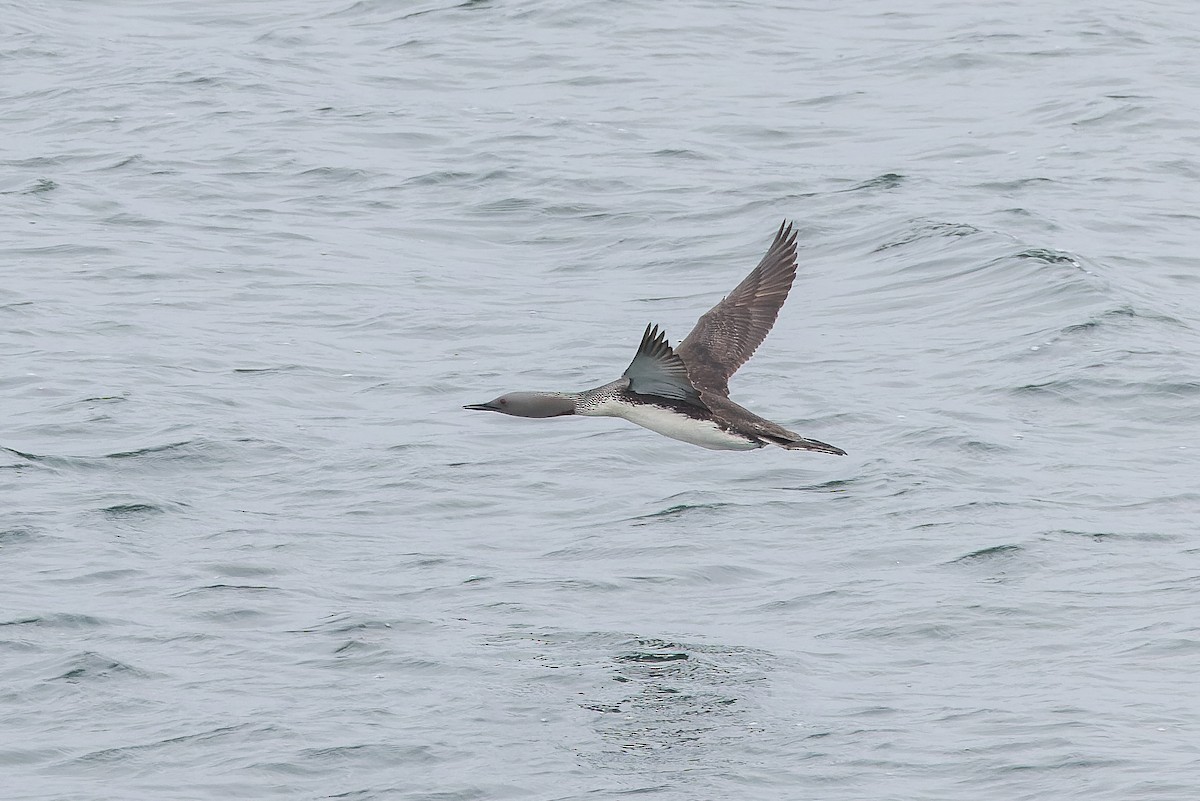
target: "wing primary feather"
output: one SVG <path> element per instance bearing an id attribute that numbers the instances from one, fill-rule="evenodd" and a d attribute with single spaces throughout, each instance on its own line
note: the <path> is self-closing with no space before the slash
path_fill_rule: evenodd
<path id="1" fill-rule="evenodd" d="M 796 272 L 796 244 L 798 233 L 792 224 L 784 219 L 763 259 L 728 295 L 702 316 L 676 351 L 685 363 L 692 382 L 699 390 L 728 395 L 728 378 L 749 359 L 770 331 L 791 288 Z"/>

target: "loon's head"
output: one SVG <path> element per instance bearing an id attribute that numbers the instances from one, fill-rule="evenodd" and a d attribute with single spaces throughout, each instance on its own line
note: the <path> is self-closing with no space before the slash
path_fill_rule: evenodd
<path id="1" fill-rule="evenodd" d="M 514 392 L 506 394 L 486 403 L 467 405 L 462 408 L 469 410 L 477 410 L 494 411 L 510 415 L 531 418 L 543 418 L 575 414 L 575 397 L 564 393 L 524 392 Z"/>

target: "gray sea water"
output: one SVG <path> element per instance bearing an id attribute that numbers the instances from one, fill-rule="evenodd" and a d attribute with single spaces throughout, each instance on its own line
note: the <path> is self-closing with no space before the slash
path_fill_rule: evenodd
<path id="1" fill-rule="evenodd" d="M 0 794 L 5 799 L 437 799 L 1179 800 L 1200 799 L 1200 31 L 1191 2 L 674 3 L 390 0 L 161 2 L 4 3 L 0 57 Z M 776 450 L 708 452 L 611 419 L 521 420 L 460 410 L 510 389 L 581 389 L 618 376 L 650 321 L 676 341 L 756 263 L 783 217 L 800 226 L 800 275 L 771 337 L 732 383 L 734 399 L 768 418 L 849 451 L 847 458 Z"/>

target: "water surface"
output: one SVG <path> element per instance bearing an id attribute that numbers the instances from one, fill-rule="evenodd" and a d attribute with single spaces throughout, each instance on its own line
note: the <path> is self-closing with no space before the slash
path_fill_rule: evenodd
<path id="1" fill-rule="evenodd" d="M 7 15 L 0 207 L 3 437 L 0 441 L 1 755 L 6 799 L 698 799 L 1195 799 L 1200 791 L 1200 703 L 1196 699 L 1200 387 L 1198 42 L 1189 5 L 1098 3 L 1085 8 L 880 2 L 804 10 L 755 4 L 270 2 L 13 5 Z M 579 389 L 613 379 L 627 365 L 646 322 L 662 324 L 674 342 L 754 265 L 783 217 L 800 225 L 800 277 L 773 333 L 732 385 L 739 403 L 851 455 L 707 452 L 610 419 L 516 420 L 459 409 L 512 389 Z"/>

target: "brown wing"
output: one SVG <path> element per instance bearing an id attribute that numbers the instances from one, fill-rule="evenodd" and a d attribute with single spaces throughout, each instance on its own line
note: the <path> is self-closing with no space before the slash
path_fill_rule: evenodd
<path id="1" fill-rule="evenodd" d="M 705 392 L 728 395 L 728 380 L 753 354 L 771 329 L 792 285 L 796 272 L 796 233 L 785 219 L 768 251 L 756 268 L 726 297 L 701 317 L 694 328 L 675 351 L 684 361 L 693 386 Z"/>

